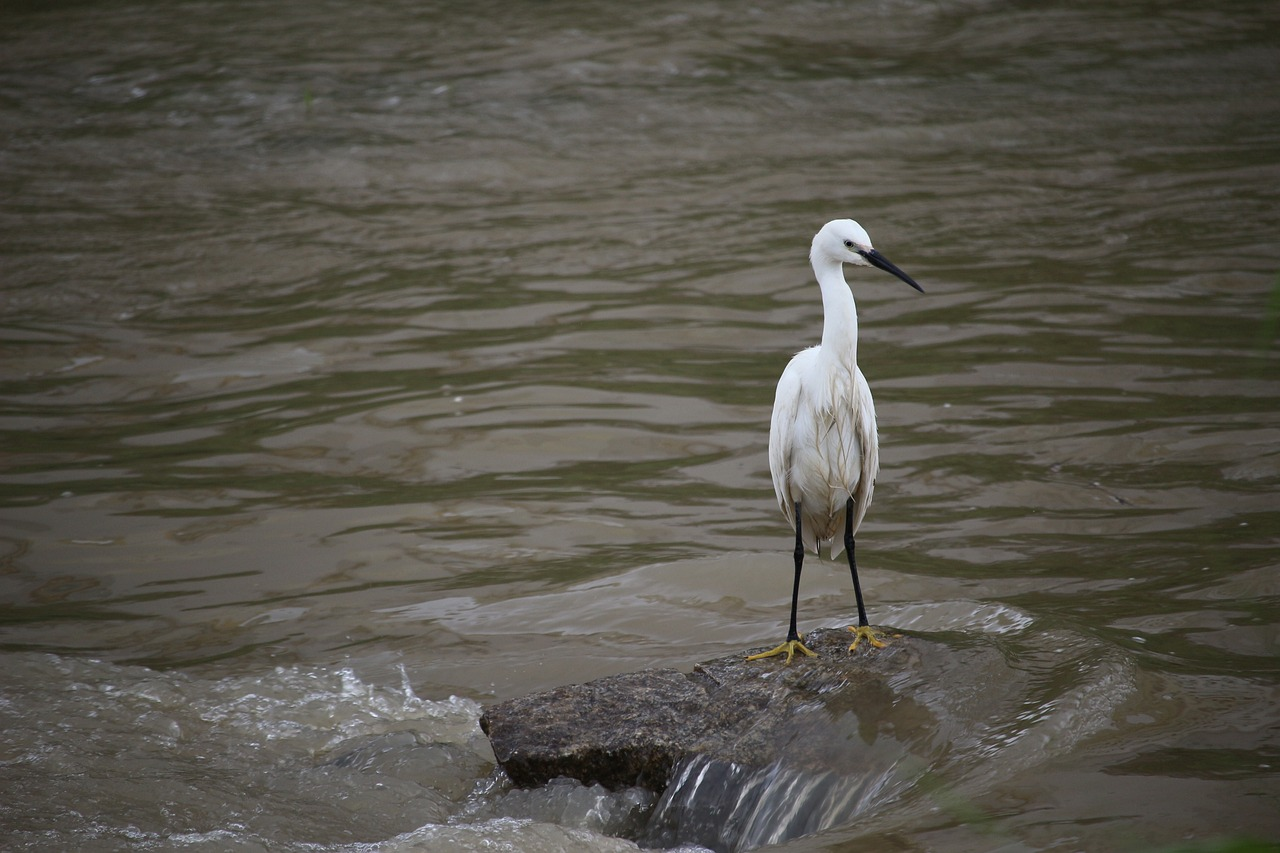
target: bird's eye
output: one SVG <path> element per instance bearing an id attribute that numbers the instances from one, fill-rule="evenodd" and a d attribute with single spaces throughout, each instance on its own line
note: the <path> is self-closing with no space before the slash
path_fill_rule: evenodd
<path id="1" fill-rule="evenodd" d="M 854 248 L 854 243 L 850 240 L 844 240 L 844 246 L 850 249 Z"/>

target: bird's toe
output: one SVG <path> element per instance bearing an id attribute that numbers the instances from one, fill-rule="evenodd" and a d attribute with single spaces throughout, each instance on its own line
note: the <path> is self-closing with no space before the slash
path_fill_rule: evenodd
<path id="1" fill-rule="evenodd" d="M 869 626 L 863 625 L 846 629 L 854 634 L 854 638 L 853 642 L 849 647 L 849 651 L 855 651 L 864 640 L 873 648 L 885 648 L 887 645 L 887 640 L 882 632 L 877 631 Z"/>
<path id="2" fill-rule="evenodd" d="M 751 661 L 764 659 L 785 654 L 786 658 L 784 664 L 789 664 L 796 653 L 811 657 L 817 657 L 817 654 L 809 649 L 800 640 L 788 640 L 773 649 L 747 657 L 746 660 Z"/>

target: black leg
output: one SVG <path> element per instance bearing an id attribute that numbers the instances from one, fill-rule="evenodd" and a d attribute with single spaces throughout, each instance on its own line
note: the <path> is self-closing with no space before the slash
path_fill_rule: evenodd
<path id="1" fill-rule="evenodd" d="M 790 664 L 793 657 L 797 653 L 810 657 L 817 657 L 815 653 L 804 646 L 800 639 L 797 627 L 798 598 L 804 553 L 803 540 L 801 529 L 801 510 L 799 502 L 794 505 L 795 529 L 796 536 L 794 554 L 795 571 L 792 598 L 789 629 L 787 640 L 775 648 L 756 654 L 747 656 L 746 660 L 753 661 L 782 655 L 786 657 L 786 664 Z"/>
<path id="2" fill-rule="evenodd" d="M 846 516 L 846 526 L 844 543 L 848 558 L 857 603 L 859 624 L 860 627 L 869 625 L 858 575 L 855 558 L 853 528 L 853 521 L 854 503 L 852 497 L 847 501 Z M 798 567 L 797 569 L 797 585 L 798 583 Z"/>
<path id="3" fill-rule="evenodd" d="M 801 574 L 804 552 L 801 533 L 801 524 L 800 505 L 798 501 L 794 506 L 796 539 L 795 540 L 794 557 L 795 571 L 789 630 L 787 641 L 796 641 L 800 639 L 797 629 L 797 613 Z"/>

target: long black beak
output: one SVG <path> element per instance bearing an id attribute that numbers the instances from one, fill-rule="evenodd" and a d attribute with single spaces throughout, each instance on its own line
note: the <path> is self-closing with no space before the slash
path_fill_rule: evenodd
<path id="1" fill-rule="evenodd" d="M 858 252 L 864 257 L 870 265 L 890 273 L 908 284 L 919 292 L 924 293 L 924 289 L 910 276 L 874 249 Z"/>

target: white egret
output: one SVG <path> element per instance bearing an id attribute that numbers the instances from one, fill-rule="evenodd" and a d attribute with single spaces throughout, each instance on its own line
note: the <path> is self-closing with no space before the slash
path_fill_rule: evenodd
<path id="1" fill-rule="evenodd" d="M 855 634 L 851 652 L 864 640 L 876 648 L 885 643 L 868 622 L 855 560 L 854 537 L 870 504 L 879 464 L 878 441 L 874 408 L 870 389 L 856 362 L 858 325 L 855 302 L 843 272 L 843 264 L 871 266 L 891 273 L 922 293 L 924 288 L 874 249 L 866 232 L 856 221 L 845 219 L 828 222 L 813 239 L 809 258 L 822 293 L 824 320 L 821 344 L 795 354 L 778 381 L 770 429 L 769 464 L 779 508 L 795 530 L 794 577 L 789 630 L 786 641 L 774 649 L 748 657 L 748 661 L 785 654 L 787 664 L 795 653 L 817 656 L 804 646 L 797 631 L 797 607 L 802 565 L 806 548 L 818 554 L 820 546 L 829 542 L 831 559 L 847 552 L 858 609 L 858 626 L 848 628 Z"/>

